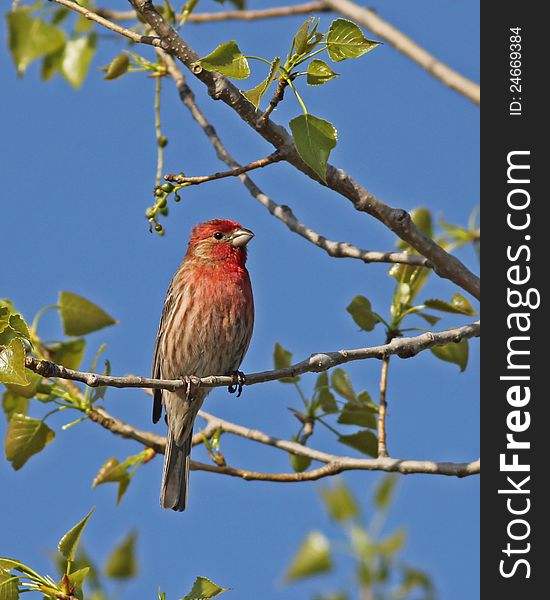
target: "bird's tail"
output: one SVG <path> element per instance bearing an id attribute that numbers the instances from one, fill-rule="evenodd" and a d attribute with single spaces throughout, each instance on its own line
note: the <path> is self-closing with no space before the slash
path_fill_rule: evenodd
<path id="1" fill-rule="evenodd" d="M 184 511 L 187 503 L 188 487 L 192 433 L 187 437 L 182 445 L 178 446 L 175 441 L 171 428 L 169 426 L 165 453 L 160 498 L 160 504 L 162 508 L 172 509 L 176 511 Z"/>

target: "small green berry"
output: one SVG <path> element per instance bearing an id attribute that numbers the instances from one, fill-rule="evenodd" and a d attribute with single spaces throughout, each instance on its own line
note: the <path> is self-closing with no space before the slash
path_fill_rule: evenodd
<path id="1" fill-rule="evenodd" d="M 174 187 L 172 183 L 164 183 L 161 187 L 162 190 L 167 193 L 171 193 L 174 189 Z"/>
<path id="2" fill-rule="evenodd" d="M 159 233 L 163 231 L 163 226 L 159 223 L 157 222 L 155 225 L 155 230 L 158 234 Z"/>
<path id="3" fill-rule="evenodd" d="M 154 191 L 154 195 L 158 197 L 160 197 L 164 195 L 164 191 L 160 188 L 162 187 L 156 187 Z"/>
<path id="4" fill-rule="evenodd" d="M 163 135 L 160 135 L 157 140 L 158 144 L 159 147 L 163 148 L 167 145 L 168 141 L 167 137 Z"/>
<path id="5" fill-rule="evenodd" d="M 176 202 L 180 202 L 181 198 L 181 196 L 177 193 L 175 193 L 174 197 L 174 201 Z"/>

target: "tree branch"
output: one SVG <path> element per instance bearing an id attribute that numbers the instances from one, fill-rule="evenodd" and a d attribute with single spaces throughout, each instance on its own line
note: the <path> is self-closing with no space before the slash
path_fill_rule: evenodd
<path id="1" fill-rule="evenodd" d="M 146 21 L 162 40 L 162 48 L 179 59 L 206 86 L 211 97 L 216 100 L 221 100 L 240 115 L 239 116 L 277 149 L 283 156 L 285 160 L 319 183 L 324 184 L 314 172 L 301 159 L 287 130 L 268 119 L 264 121 L 258 118 L 255 106 L 247 100 L 231 82 L 221 75 L 204 70 L 199 63 L 199 57 L 157 11 L 150 0 L 129 0 L 141 16 Z M 434 241 L 419 230 L 405 210 L 393 208 L 385 204 L 352 179 L 344 170 L 327 165 L 327 186 L 350 200 L 356 209 L 369 214 L 382 222 L 432 263 L 434 270 L 439 276 L 449 279 L 479 299 L 480 285 L 479 278 L 469 271 L 461 261 L 450 255 Z"/>
<path id="2" fill-rule="evenodd" d="M 241 10 L 223 11 L 212 13 L 207 12 L 193 13 L 187 17 L 187 23 L 203 24 L 207 23 L 231 20 L 253 21 L 279 17 L 309 14 L 315 12 L 331 12 L 330 8 L 324 5 L 323 1 L 314 1 L 306 3 L 292 6 L 284 6 L 264 9 L 250 10 Z M 135 11 L 117 11 L 101 8 L 96 11 L 104 17 L 115 20 L 132 20 L 136 19 L 136 15 Z"/>
<path id="3" fill-rule="evenodd" d="M 387 42 L 397 50 L 416 63 L 441 82 L 478 105 L 480 104 L 480 89 L 479 85 L 461 75 L 439 60 L 403 33 L 377 15 L 375 11 L 359 5 L 349 0 L 322 0 L 325 6 L 363 25 L 376 36 Z"/>
<path id="4" fill-rule="evenodd" d="M 232 176 L 238 176 L 244 173 L 255 169 L 262 168 L 269 165 L 283 160 L 282 156 L 276 151 L 270 155 L 252 162 L 246 165 L 233 168 L 229 171 L 219 172 L 207 176 L 189 177 L 173 174 L 166 174 L 164 178 L 166 181 L 183 184 L 197 185 L 206 182 Z"/>
<path id="5" fill-rule="evenodd" d="M 368 459 L 339 456 L 319 451 L 297 443 L 279 439 L 259 431 L 250 429 L 218 418 L 201 410 L 198 415 L 207 420 L 207 427 L 193 436 L 193 444 L 201 443 L 204 435 L 211 435 L 219 428 L 226 432 L 289 452 L 311 458 L 317 461 L 325 463 L 322 467 L 301 473 L 275 473 L 257 472 L 226 466 L 216 466 L 191 460 L 191 469 L 238 477 L 249 481 L 253 480 L 277 482 L 298 482 L 316 480 L 350 470 L 384 471 L 408 474 L 418 473 L 444 475 L 462 477 L 480 473 L 480 464 L 479 460 L 468 463 L 458 463 L 393 459 L 383 457 L 376 459 Z M 166 439 L 151 433 L 141 431 L 114 417 L 101 408 L 95 408 L 90 411 L 90 419 L 119 436 L 137 441 L 151 448 L 158 453 L 164 453 Z"/>
<path id="6" fill-rule="evenodd" d="M 399 263 L 420 266 L 431 267 L 429 261 L 422 256 L 410 254 L 403 252 L 383 252 L 371 251 L 359 248 L 347 242 L 341 242 L 329 240 L 312 229 L 300 222 L 290 207 L 278 204 L 265 194 L 248 176 L 243 174 L 239 178 L 252 196 L 259 202 L 275 217 L 284 223 L 289 229 L 325 251 L 330 256 L 337 258 L 350 258 L 362 260 L 366 263 Z M 221 140 L 212 124 L 208 120 L 198 106 L 194 94 L 187 84 L 184 75 L 175 63 L 172 57 L 161 50 L 157 49 L 158 53 L 162 55 L 168 71 L 174 80 L 182 102 L 188 109 L 194 119 L 202 129 L 214 148 L 219 159 L 235 170 L 241 166 L 231 155 Z"/>
<path id="7" fill-rule="evenodd" d="M 307 359 L 285 368 L 245 375 L 244 385 L 252 385 L 294 376 L 308 372 L 321 372 L 338 365 L 353 361 L 375 358 L 381 359 L 394 354 L 402 358 L 409 358 L 429 348 L 454 343 L 480 335 L 480 323 L 476 322 L 469 325 L 436 333 L 428 332 L 415 337 L 394 339 L 389 343 L 378 346 L 313 354 Z M 164 380 L 132 376 L 116 377 L 72 370 L 48 361 L 27 356 L 24 363 L 27 368 L 47 378 L 54 377 L 82 382 L 90 387 L 107 386 L 121 388 L 132 387 L 174 390 L 186 387 L 187 383 L 181 380 Z M 233 384 L 233 376 L 219 375 L 197 378 L 190 374 L 181 374 L 193 377 L 195 385 L 203 387 L 224 387 Z"/>

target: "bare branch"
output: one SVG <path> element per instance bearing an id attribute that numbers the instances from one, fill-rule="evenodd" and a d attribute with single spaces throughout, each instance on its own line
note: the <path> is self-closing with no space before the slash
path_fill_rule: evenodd
<path id="1" fill-rule="evenodd" d="M 236 167 L 228 171 L 218 172 L 208 176 L 189 177 L 173 174 L 168 174 L 163 178 L 167 181 L 182 184 L 197 185 L 206 182 L 232 176 L 238 176 L 244 173 L 255 169 L 262 168 L 269 165 L 283 160 L 283 158 L 277 151 L 269 155 L 243 166 Z"/>
<path id="2" fill-rule="evenodd" d="M 419 45 L 413 40 L 377 15 L 375 11 L 359 5 L 349 0 L 322 0 L 325 6 L 365 26 L 376 36 L 390 44 L 444 84 L 467 98 L 476 104 L 480 105 L 480 86 L 457 72 L 439 60 Z"/>
<path id="3" fill-rule="evenodd" d="M 239 177 L 244 185 L 253 197 L 265 207 L 270 213 L 281 221 L 291 230 L 325 251 L 331 256 L 337 258 L 350 258 L 362 260 L 366 263 L 399 263 L 420 266 L 431 267 L 430 263 L 424 257 L 403 252 L 380 252 L 363 249 L 346 242 L 331 241 L 299 221 L 290 207 L 276 203 L 261 190 L 249 176 L 243 174 Z M 172 58 L 161 50 L 156 51 L 162 55 L 168 71 L 174 80 L 183 104 L 187 107 L 192 116 L 202 129 L 214 148 L 219 159 L 235 170 L 241 166 L 231 155 L 219 137 L 215 129 L 197 105 L 194 94 L 185 81 L 185 77 Z"/>
<path id="4" fill-rule="evenodd" d="M 308 14 L 315 12 L 328 12 L 332 9 L 324 5 L 323 1 L 315 1 L 293 6 L 284 6 L 265 9 L 251 10 L 244 10 L 222 11 L 214 13 L 193 13 L 187 17 L 187 23 L 191 23 L 202 24 L 230 20 L 255 21 L 270 18 Z M 132 20 L 136 19 L 136 15 L 135 11 L 116 11 L 102 8 L 97 10 L 98 14 L 110 19 L 117 20 Z"/>
<path id="5" fill-rule="evenodd" d="M 163 49 L 177 57 L 208 89 L 210 96 L 216 100 L 221 100 L 238 113 L 241 118 L 259 133 L 281 153 L 285 160 L 321 184 L 325 184 L 301 159 L 294 145 L 291 137 L 285 129 L 268 119 L 264 121 L 258 118 L 256 109 L 229 80 L 219 74 L 204 70 L 199 63 L 199 57 L 159 13 L 150 0 L 129 0 L 141 16 L 161 38 Z M 435 272 L 443 278 L 447 278 L 468 291 L 477 299 L 480 295 L 480 285 L 479 278 L 469 271 L 462 262 L 447 253 L 444 249 L 418 229 L 406 211 L 388 206 L 356 182 L 344 171 L 328 164 L 327 169 L 327 186 L 350 200 L 356 209 L 369 214 L 382 222 L 432 263 Z"/>
<path id="6" fill-rule="evenodd" d="M 253 441 L 272 446 L 281 450 L 308 457 L 326 464 L 322 467 L 302 473 L 275 473 L 257 472 L 226 466 L 216 466 L 191 460 L 191 469 L 238 477 L 247 480 L 256 480 L 278 482 L 298 482 L 315 480 L 350 470 L 360 470 L 398 472 L 405 474 L 422 473 L 463 477 L 480 473 L 480 462 L 460 463 L 409 460 L 384 458 L 368 459 L 339 456 L 315 450 L 297 443 L 272 437 L 262 432 L 234 424 L 200 411 L 198 415 L 207 420 L 207 427 L 193 436 L 193 444 L 201 443 L 205 435 L 211 435 L 218 428 L 227 433 L 231 433 Z M 101 426 L 122 437 L 135 440 L 153 449 L 158 453 L 164 453 L 165 439 L 152 433 L 140 431 L 107 413 L 104 409 L 94 408 L 90 413 L 90 418 Z"/>
<path id="7" fill-rule="evenodd" d="M 309 358 L 283 369 L 255 373 L 246 375 L 244 385 L 252 385 L 294 376 L 308 372 L 321 372 L 338 365 L 353 361 L 371 359 L 382 359 L 394 354 L 402 358 L 409 358 L 429 348 L 458 342 L 480 335 L 480 323 L 476 322 L 469 325 L 436 333 L 428 332 L 415 337 L 394 339 L 389 343 L 378 346 L 313 354 Z M 27 368 L 47 378 L 55 377 L 81 382 L 91 387 L 106 386 L 121 388 L 133 387 L 175 390 L 185 387 L 187 383 L 181 380 L 164 380 L 133 376 L 116 377 L 72 370 L 48 361 L 27 356 L 24 363 Z M 205 387 L 224 387 L 233 384 L 233 376 L 214 375 L 201 378 L 194 377 L 194 385 Z M 187 375 L 193 378 L 193 373 Z"/>

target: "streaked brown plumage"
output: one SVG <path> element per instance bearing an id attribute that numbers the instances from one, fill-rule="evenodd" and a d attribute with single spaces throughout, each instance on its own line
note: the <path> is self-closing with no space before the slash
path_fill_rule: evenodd
<path id="1" fill-rule="evenodd" d="M 253 296 L 248 272 L 245 267 L 246 259 L 246 246 L 254 234 L 233 220 L 217 219 L 195 226 L 191 234 L 187 252 L 168 289 L 157 336 L 153 364 L 153 378 L 173 379 L 189 376 L 201 377 L 234 373 L 242 362 L 252 335 L 254 316 Z M 174 392 L 155 390 L 152 420 L 156 423 L 160 418 L 164 404 L 168 428 L 160 501 L 162 507 L 182 511 L 186 507 L 191 443 L 194 422 L 199 409 L 210 390 L 206 388 L 197 388 L 188 397 L 185 388 Z"/>

